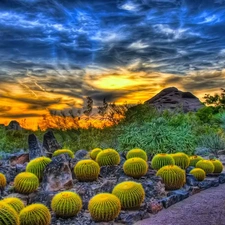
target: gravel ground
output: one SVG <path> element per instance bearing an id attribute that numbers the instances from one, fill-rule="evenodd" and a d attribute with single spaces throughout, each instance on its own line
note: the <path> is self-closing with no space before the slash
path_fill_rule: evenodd
<path id="1" fill-rule="evenodd" d="M 135 225 L 225 225 L 225 184 L 222 184 L 217 187 L 208 189 L 192 196 L 168 208 L 163 210 L 147 219 L 135 223 Z"/>

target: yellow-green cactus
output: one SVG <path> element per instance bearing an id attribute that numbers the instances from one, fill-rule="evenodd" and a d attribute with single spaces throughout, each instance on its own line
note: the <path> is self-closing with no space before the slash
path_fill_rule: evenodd
<path id="1" fill-rule="evenodd" d="M 96 158 L 96 162 L 101 166 L 114 165 L 118 165 L 120 162 L 120 156 L 116 150 L 112 149 L 105 149 L 103 150 L 98 154 Z"/>
<path id="2" fill-rule="evenodd" d="M 139 208 L 145 197 L 145 192 L 141 184 L 136 182 L 130 181 L 125 181 L 115 186 L 112 192 L 112 194 L 116 195 L 120 200 L 122 209 L 132 209 Z"/>
<path id="3" fill-rule="evenodd" d="M 19 220 L 18 214 L 11 206 L 7 204 L 2 201 L 0 201 L 0 225 L 20 225 Z"/>
<path id="4" fill-rule="evenodd" d="M 129 151 L 128 152 L 126 156 L 127 159 L 133 158 L 136 157 L 134 158 L 138 157 L 144 159 L 146 162 L 148 158 L 146 152 L 144 150 L 137 148 L 134 149 L 132 149 Z"/>
<path id="5" fill-rule="evenodd" d="M 22 200 L 18 198 L 14 197 L 8 197 L 4 199 L 0 202 L 3 202 L 9 205 L 19 214 L 19 213 L 25 206 Z"/>
<path id="6" fill-rule="evenodd" d="M 124 166 L 123 164 L 123 169 L 125 174 L 134 178 L 139 178 L 143 176 L 147 173 L 148 168 L 148 164 L 147 163 L 144 159 L 136 157 L 137 158 L 131 158 L 125 161 Z"/>
<path id="7" fill-rule="evenodd" d="M 197 162 L 203 159 L 202 157 L 197 155 L 194 155 L 189 157 L 190 161 L 189 167 L 190 166 L 191 166 L 195 167 Z"/>
<path id="8" fill-rule="evenodd" d="M 7 182 L 6 178 L 4 174 L 0 173 L 0 191 L 4 189 L 7 184 Z"/>
<path id="9" fill-rule="evenodd" d="M 152 168 L 156 170 L 158 170 L 164 166 L 169 165 L 175 165 L 175 162 L 172 156 L 168 154 L 164 153 L 162 153 L 155 155 L 152 159 L 151 164 Z"/>
<path id="10" fill-rule="evenodd" d="M 203 181 L 205 179 L 206 175 L 205 171 L 199 168 L 195 168 L 191 170 L 190 173 L 191 174 L 199 181 Z"/>
<path id="11" fill-rule="evenodd" d="M 97 156 L 102 150 L 101 148 L 96 148 L 92 150 L 91 149 L 90 155 L 91 159 L 95 160 Z"/>
<path id="12" fill-rule="evenodd" d="M 88 205 L 88 209 L 94 221 L 99 222 L 108 222 L 113 220 L 117 217 L 120 212 L 121 208 L 121 204 L 119 199 L 115 195 L 107 193 L 100 193 L 95 196 L 90 200 Z"/>
<path id="13" fill-rule="evenodd" d="M 201 160 L 196 163 L 196 168 L 200 168 L 204 170 L 206 174 L 206 175 L 210 173 L 213 173 L 214 172 L 214 168 L 215 168 L 213 164 L 210 160 Z"/>
<path id="14" fill-rule="evenodd" d="M 44 205 L 39 203 L 35 203 L 28 206 L 21 210 L 20 215 L 19 213 L 20 225 L 50 225 L 51 221 L 51 215 L 49 209 Z"/>
<path id="15" fill-rule="evenodd" d="M 214 166 L 214 170 L 213 173 L 221 173 L 223 170 L 223 165 L 221 161 L 219 160 L 213 159 L 209 160 L 212 162 Z"/>
<path id="16" fill-rule="evenodd" d="M 52 210 L 54 211 L 56 215 L 63 218 L 67 218 L 75 216 L 81 210 L 82 206 L 82 201 L 79 195 L 74 192 L 68 191 L 64 191 L 55 195 L 52 200 L 51 205 Z"/>
<path id="17" fill-rule="evenodd" d="M 185 171 L 179 167 L 175 165 L 170 165 L 162 167 L 158 170 L 156 175 L 161 177 L 162 178 L 164 185 L 165 183 L 165 188 L 168 190 L 173 190 L 178 189 L 182 187 L 186 181 Z"/>
<path id="18" fill-rule="evenodd" d="M 93 181 L 97 180 L 100 172 L 100 168 L 99 164 L 95 162 L 96 161 L 89 159 L 91 160 L 86 159 L 88 160 L 82 160 L 78 162 L 74 168 L 74 172 L 76 176 L 76 178 L 80 181 Z"/>
<path id="19" fill-rule="evenodd" d="M 71 157 L 69 158 L 74 158 L 74 154 L 71 150 L 67 149 L 59 149 L 55 151 L 52 156 L 55 157 L 53 156 L 57 156 L 61 154 L 67 154 Z"/>
<path id="20" fill-rule="evenodd" d="M 28 172 L 22 172 L 17 175 L 14 180 L 14 187 L 17 192 L 23 194 L 29 194 L 33 192 L 38 189 L 39 184 L 39 180 L 37 176 L 32 173 Z"/>
<path id="21" fill-rule="evenodd" d="M 26 172 L 30 172 L 36 175 L 39 179 L 40 181 L 42 178 L 45 167 L 51 162 L 51 159 L 46 157 L 39 157 L 37 158 L 36 158 L 32 160 L 27 164 L 26 168 Z"/>
<path id="22" fill-rule="evenodd" d="M 180 167 L 182 168 L 180 169 L 185 169 L 189 166 L 190 162 L 189 156 L 184 153 L 180 152 L 177 153 L 173 154 L 172 155 L 173 159 L 174 157 L 175 165 L 176 165 Z"/>

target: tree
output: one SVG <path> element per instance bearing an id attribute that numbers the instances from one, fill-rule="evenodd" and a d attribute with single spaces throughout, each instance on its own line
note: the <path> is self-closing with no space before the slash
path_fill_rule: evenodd
<path id="1" fill-rule="evenodd" d="M 205 104 L 208 105 L 212 105 L 219 109 L 221 109 L 219 108 L 225 109 L 225 89 L 223 88 L 221 88 L 222 92 L 223 93 L 217 94 L 217 93 L 213 95 L 207 94 L 206 93 L 204 97 L 205 101 Z"/>

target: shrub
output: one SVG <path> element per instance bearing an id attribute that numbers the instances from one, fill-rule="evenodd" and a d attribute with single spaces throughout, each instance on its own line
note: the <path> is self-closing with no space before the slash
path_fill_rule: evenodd
<path id="1" fill-rule="evenodd" d="M 182 169 L 186 169 L 189 165 L 190 164 L 190 160 L 188 156 L 184 153 L 180 152 L 177 153 L 173 154 L 172 155 L 172 156 L 175 162 L 175 166 L 176 165 L 182 168 Z"/>
<path id="2" fill-rule="evenodd" d="M 175 162 L 172 156 L 171 155 L 164 153 L 160 153 L 162 154 L 158 154 L 153 157 L 151 163 L 152 168 L 156 170 L 158 170 L 164 166 L 169 165 L 175 165 Z"/>
<path id="3" fill-rule="evenodd" d="M 53 158 L 55 156 L 57 156 L 61 154 L 67 154 L 71 157 L 69 158 L 74 158 L 74 154 L 71 150 L 67 149 L 60 149 L 56 150 L 53 154 Z"/>
<path id="4" fill-rule="evenodd" d="M 121 204 L 119 199 L 115 195 L 107 193 L 100 193 L 91 198 L 88 205 L 88 209 L 94 221 L 98 222 L 102 221 L 103 222 L 108 222 L 113 220 L 117 217 L 120 212 L 121 208 Z"/>
<path id="5" fill-rule="evenodd" d="M 3 225 L 20 225 L 19 220 L 18 214 L 17 213 L 11 206 L 7 204 L 2 201 L 0 201 L 0 224 Z"/>
<path id="6" fill-rule="evenodd" d="M 54 211 L 56 215 L 63 218 L 67 218 L 75 216 L 81 210 L 82 206 L 82 201 L 79 195 L 73 192 L 69 191 L 64 191 L 55 195 L 52 200 L 51 205 L 52 210 Z"/>
<path id="7" fill-rule="evenodd" d="M 74 168 L 74 172 L 76 176 L 76 178 L 80 181 L 93 181 L 97 180 L 100 172 L 100 168 L 98 163 L 97 163 L 93 160 L 82 160 L 78 162 Z"/>
<path id="8" fill-rule="evenodd" d="M 175 165 L 169 165 L 163 167 L 158 170 L 156 175 L 161 177 L 163 181 L 165 184 L 165 188 L 168 190 L 173 190 L 181 188 L 184 184 L 186 180 L 185 173 L 186 172 L 179 167 Z"/>
<path id="9" fill-rule="evenodd" d="M 102 150 L 101 148 L 97 148 L 93 149 L 90 153 L 90 155 L 91 159 L 95 160 L 97 156 Z"/>
<path id="10" fill-rule="evenodd" d="M 37 189 L 39 185 L 39 181 L 37 176 L 32 173 L 28 172 L 22 172 L 17 175 L 14 180 L 14 187 L 17 192 L 23 194 L 29 194 L 33 192 Z"/>
<path id="11" fill-rule="evenodd" d="M 199 162 L 197 161 L 204 159 L 202 157 L 197 155 L 194 155 L 189 157 L 190 161 L 189 167 L 190 166 L 191 166 L 195 167 L 197 162 Z"/>
<path id="12" fill-rule="evenodd" d="M 147 163 L 144 159 L 136 157 L 137 158 L 131 158 L 125 161 L 124 166 L 123 164 L 123 169 L 125 174 L 134 178 L 139 178 L 143 176 L 147 173 L 148 168 L 148 164 Z"/>
<path id="13" fill-rule="evenodd" d="M 190 173 L 191 174 L 199 181 L 203 181 L 205 179 L 206 175 L 205 171 L 199 168 L 195 168 L 191 170 Z"/>
<path id="14" fill-rule="evenodd" d="M 4 174 L 0 173 L 0 191 L 4 189 L 7 184 L 7 182 L 6 178 Z"/>
<path id="15" fill-rule="evenodd" d="M 213 173 L 221 173 L 223 170 L 223 165 L 221 161 L 219 160 L 213 159 L 209 160 L 212 162 L 214 166 L 214 170 Z"/>
<path id="16" fill-rule="evenodd" d="M 204 170 L 206 174 L 206 175 L 210 173 L 213 173 L 214 171 L 214 167 L 213 163 L 209 160 L 201 160 L 196 163 L 196 168 L 200 168 Z"/>
<path id="17" fill-rule="evenodd" d="M 145 197 L 145 192 L 141 184 L 136 182 L 130 181 L 125 181 L 115 186 L 112 192 L 112 194 L 116 195 L 119 199 L 120 200 L 122 209 L 132 209 L 139 208 Z"/>
<path id="18" fill-rule="evenodd" d="M 36 175 L 40 181 L 42 178 L 45 167 L 51 162 L 51 159 L 46 157 L 39 157 L 37 158 L 36 158 L 32 160 L 27 164 L 26 168 L 26 172 L 30 172 Z"/>
<path id="19" fill-rule="evenodd" d="M 101 166 L 114 165 L 118 165 L 120 162 L 120 156 L 116 150 L 112 149 L 106 149 L 102 151 L 97 155 L 96 162 Z"/>
<path id="20" fill-rule="evenodd" d="M 18 198 L 14 197 L 8 197 L 4 199 L 0 202 L 3 202 L 9 205 L 19 214 L 19 213 L 25 206 L 22 200 Z"/>
<path id="21" fill-rule="evenodd" d="M 49 225 L 51 222 L 51 215 L 49 209 L 44 205 L 39 203 L 35 203 L 28 206 L 21 210 L 20 215 L 19 213 L 20 225 Z"/>
<path id="22" fill-rule="evenodd" d="M 128 159 L 136 157 L 142 158 L 143 160 L 147 161 L 148 158 L 146 152 L 144 150 L 137 148 L 133 149 L 132 149 L 129 151 L 128 152 L 126 156 L 127 160 Z"/>

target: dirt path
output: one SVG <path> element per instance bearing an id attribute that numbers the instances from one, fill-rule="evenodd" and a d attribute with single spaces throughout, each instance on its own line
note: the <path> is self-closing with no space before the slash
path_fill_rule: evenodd
<path id="1" fill-rule="evenodd" d="M 225 184 L 222 184 L 217 187 L 208 189 L 192 196 L 174 205 L 173 205 L 166 209 L 164 209 L 157 214 L 152 216 L 149 218 L 135 223 L 135 225 L 225 225 Z"/>

